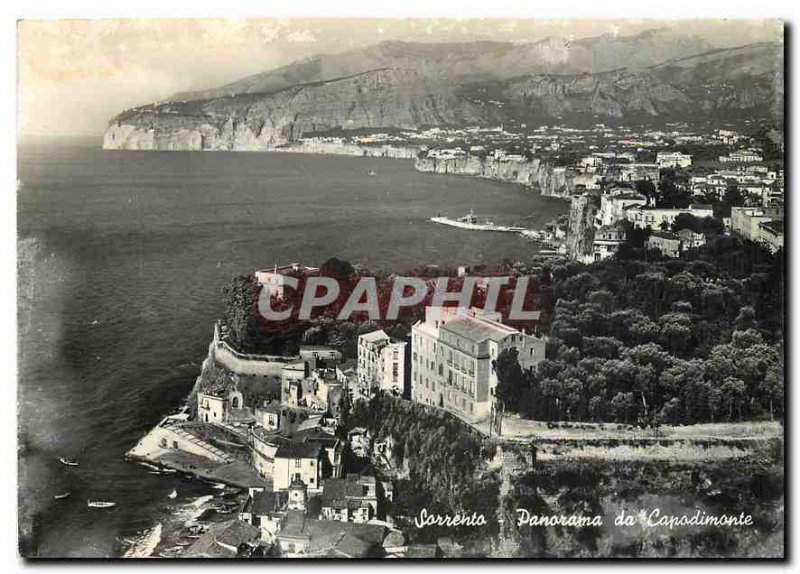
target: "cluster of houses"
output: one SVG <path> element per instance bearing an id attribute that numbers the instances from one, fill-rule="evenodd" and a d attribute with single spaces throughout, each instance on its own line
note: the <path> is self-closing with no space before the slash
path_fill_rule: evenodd
<path id="1" fill-rule="evenodd" d="M 411 342 L 394 339 L 381 329 L 358 335 L 357 358 L 345 360 L 337 350 L 324 347 L 303 347 L 298 355 L 278 364 L 279 371 L 246 368 L 214 351 L 231 352 L 217 328 L 209 358 L 230 374 L 197 386 L 194 417 L 166 423 L 161 431 L 181 434 L 181 445 L 164 440 L 156 448 L 173 451 L 183 451 L 183 442 L 193 445 L 193 456 L 211 458 L 220 465 L 245 460 L 257 479 L 248 482 L 248 496 L 238 515 L 238 524 L 225 529 L 211 528 L 189 554 L 199 556 L 231 554 L 230 540 L 238 539 L 248 547 L 260 546 L 285 557 L 339 556 L 344 557 L 396 556 L 437 556 L 437 548 L 406 543 L 387 509 L 394 499 L 390 456 L 393 446 L 391 438 L 376 442 L 365 427 L 348 429 L 346 419 L 350 403 L 384 393 L 450 412 L 471 423 L 486 419 L 496 404 L 497 373 L 496 362 L 500 353 L 515 347 L 521 368 L 528 370 L 544 358 L 546 339 L 505 325 L 499 313 L 456 307 L 427 307 L 423 318 L 411 327 Z M 276 297 L 282 297 L 281 273 L 315 273 L 319 270 L 295 264 L 257 272 L 258 281 Z M 241 385 L 243 380 L 279 372 L 280 396 L 266 399 Z M 274 357 L 249 356 L 249 362 L 275 361 Z M 235 445 L 220 437 L 238 437 Z"/>
<path id="2" fill-rule="evenodd" d="M 694 195 L 714 195 L 721 201 L 730 187 L 736 187 L 741 193 L 747 197 L 747 201 L 765 207 L 784 204 L 784 175 L 781 169 L 771 169 L 764 165 L 747 164 L 735 166 L 729 169 L 716 169 L 707 174 L 690 176 L 690 189 Z"/>
<path id="3" fill-rule="evenodd" d="M 701 245 L 706 241 L 704 235 L 686 230 L 674 234 L 670 231 L 677 218 L 683 214 L 702 219 L 714 216 L 712 205 L 695 203 L 683 208 L 656 207 L 653 203 L 653 197 L 646 197 L 630 187 L 613 184 L 604 187 L 598 201 L 587 201 L 584 196 L 578 203 L 583 209 L 571 211 L 572 222 L 566 222 L 568 228 L 581 230 L 588 240 L 568 242 L 567 232 L 562 232 L 564 238 L 560 243 L 573 249 L 566 252 L 573 258 L 584 263 L 590 263 L 612 257 L 626 241 L 629 228 L 651 230 L 647 243 L 648 248 L 660 250 L 665 256 L 676 257 L 686 250 Z"/>
<path id="4" fill-rule="evenodd" d="M 723 163 L 741 163 L 762 162 L 763 158 L 760 154 L 759 150 L 748 148 L 734 151 L 726 155 L 719 156 L 719 161 Z"/>
<path id="5" fill-rule="evenodd" d="M 658 182 L 659 176 L 659 163 L 642 162 L 636 161 L 636 153 L 632 151 L 596 151 L 582 158 L 572 169 L 574 173 L 573 184 L 576 189 L 582 189 L 588 192 L 602 189 L 605 185 L 614 184 L 627 184 L 638 181 L 645 181 Z"/>
<path id="6" fill-rule="evenodd" d="M 714 216 L 714 209 L 706 202 L 709 195 L 720 201 L 728 200 L 731 187 L 737 188 L 745 207 L 734 208 L 732 217 L 721 219 L 725 230 L 758 242 L 775 252 L 783 246 L 783 229 L 784 177 L 783 170 L 764 165 L 760 149 L 752 147 L 752 140 L 732 130 L 717 129 L 713 133 L 700 135 L 676 132 L 621 139 L 605 151 L 596 150 L 584 156 L 569 168 L 574 174 L 574 190 L 569 217 L 549 223 L 543 235 L 545 242 L 557 252 L 584 263 L 589 263 L 613 256 L 626 241 L 629 229 L 648 229 L 647 248 L 657 250 L 669 257 L 677 257 L 685 251 L 702 245 L 705 241 L 704 234 L 687 229 L 672 232 L 676 220 L 682 213 L 701 219 Z M 685 208 L 666 207 L 656 203 L 660 187 L 660 177 L 665 169 L 683 171 L 688 182 L 686 188 L 696 200 Z M 706 161 L 695 167 L 692 155 L 675 149 L 674 144 L 695 143 L 714 142 L 740 147 L 717 160 L 725 166 L 710 167 Z M 671 149 L 655 151 L 655 163 L 643 163 L 637 160 L 644 149 L 658 147 L 658 138 L 663 138 L 662 146 L 670 140 Z M 641 182 L 651 182 L 655 194 L 644 195 L 638 191 Z"/>
<path id="7" fill-rule="evenodd" d="M 280 399 L 245 404 L 241 391 L 236 383 L 214 388 L 200 388 L 196 395 L 196 420 L 238 433 L 249 450 L 250 463 L 260 479 L 249 487 L 249 494 L 238 518 L 259 533 L 252 543 L 273 548 L 273 552 L 286 557 L 357 557 L 401 555 L 408 549 L 386 512 L 386 504 L 392 501 L 393 486 L 369 463 L 357 473 L 347 473 L 346 465 L 349 437 L 342 431 L 348 395 L 359 386 L 358 374 L 353 361 L 343 361 L 340 352 L 318 346 L 313 353 L 306 353 L 296 361 L 284 363 L 280 375 Z M 353 450 L 368 458 L 371 453 L 371 440 L 365 430 L 359 429 Z"/>

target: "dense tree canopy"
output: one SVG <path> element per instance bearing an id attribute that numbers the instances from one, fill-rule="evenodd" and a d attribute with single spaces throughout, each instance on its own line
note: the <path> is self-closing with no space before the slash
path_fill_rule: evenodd
<path id="1" fill-rule="evenodd" d="M 645 261 L 635 258 L 608 260 L 587 267 L 571 263 L 553 268 L 553 290 L 556 300 L 550 332 L 550 355 L 529 375 L 519 376 L 507 357 L 498 358 L 499 393 L 508 409 L 541 420 L 585 420 L 651 424 L 672 424 L 782 416 L 783 410 L 783 254 L 772 255 L 753 243 L 722 237 L 680 259 L 658 259 Z"/>

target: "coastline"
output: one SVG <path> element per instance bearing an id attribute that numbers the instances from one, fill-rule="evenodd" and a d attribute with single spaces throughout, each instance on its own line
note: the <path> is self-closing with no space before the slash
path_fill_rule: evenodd
<path id="1" fill-rule="evenodd" d="M 270 146 L 246 145 L 230 148 L 203 148 L 192 141 L 161 148 L 152 140 L 143 141 L 125 139 L 126 143 L 111 145 L 106 137 L 103 146 L 103 150 L 126 151 L 192 151 L 265 152 L 340 156 L 413 160 L 415 171 L 438 174 L 469 176 L 507 183 L 516 183 L 527 189 L 538 189 L 543 196 L 568 200 L 574 191 L 573 175 L 565 168 L 553 165 L 539 158 L 525 159 L 481 157 L 474 156 L 460 157 L 419 157 L 420 152 L 425 151 L 425 147 L 417 145 L 367 145 L 311 141 Z"/>
<path id="2" fill-rule="evenodd" d="M 759 465 L 766 453 L 777 453 L 783 442 L 781 422 L 755 421 L 668 426 L 656 431 L 640 429 L 617 423 L 545 423 L 509 416 L 503 420 L 503 436 L 491 436 L 485 423 L 469 423 L 450 411 L 428 407 L 467 424 L 497 449 L 493 458 L 485 460 L 487 471 L 498 472 L 508 489 L 513 479 L 538 475 L 554 476 L 579 468 L 605 474 L 611 480 L 625 485 L 632 468 L 642 472 L 657 472 L 667 485 L 682 480 L 695 470 L 702 473 L 716 473 L 730 464 Z M 159 522 L 143 533 L 137 546 L 131 545 L 128 552 L 146 552 L 148 556 L 182 556 L 186 543 L 197 539 L 197 534 L 213 529 L 216 523 L 233 524 L 237 522 L 235 504 L 241 505 L 245 491 L 258 487 L 273 491 L 273 483 L 257 475 L 249 464 L 241 460 L 213 460 L 215 452 L 207 452 L 207 458 L 170 447 L 150 449 L 161 437 L 165 427 L 195 424 L 189 418 L 189 407 L 212 366 L 223 369 L 215 354 L 220 342 L 215 339 L 185 406 L 177 413 L 165 417 L 125 454 L 125 458 L 131 462 L 145 464 L 167 472 L 175 471 L 191 479 L 211 482 L 223 500 L 216 500 L 217 493 L 201 497 L 188 505 L 198 511 L 191 520 L 166 526 Z M 628 469 L 621 473 L 616 468 Z M 510 496 L 510 489 L 503 496 Z"/>

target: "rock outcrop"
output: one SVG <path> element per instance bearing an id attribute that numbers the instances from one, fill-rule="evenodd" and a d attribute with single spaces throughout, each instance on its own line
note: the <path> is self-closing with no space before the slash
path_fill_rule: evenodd
<path id="1" fill-rule="evenodd" d="M 571 198 L 567 232 L 566 236 L 568 257 L 574 260 L 580 260 L 591 254 L 594 240 L 594 219 L 597 212 L 597 199 L 587 195 L 576 195 Z"/>

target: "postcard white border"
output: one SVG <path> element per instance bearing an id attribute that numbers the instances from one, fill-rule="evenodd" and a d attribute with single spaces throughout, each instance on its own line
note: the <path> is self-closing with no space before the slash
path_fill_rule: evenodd
<path id="1" fill-rule="evenodd" d="M 773 0 L 744 3 L 725 1 L 672 0 L 668 2 L 563 0 L 555 2 L 516 2 L 509 0 L 456 1 L 452 0 L 408 0 L 364 3 L 353 0 L 307 0 L 303 2 L 249 2 L 244 0 L 165 2 L 161 0 L 138 0 L 134 2 L 112 2 L 100 0 L 28 0 L 17 4 L 5 3 L 0 9 L 0 46 L 3 53 L 0 97 L 6 126 L 1 138 L 2 205 L 0 209 L 0 258 L 4 263 L 0 279 L 0 323 L 5 327 L 0 334 L 1 364 L 14 367 L 6 371 L 5 384 L 16 389 L 16 265 L 16 203 L 12 185 L 16 178 L 16 20 L 23 18 L 115 18 L 302 17 L 529 18 L 666 19 L 722 18 L 780 18 L 786 20 L 792 34 L 800 18 L 798 4 Z M 3 464 L 0 476 L 0 562 L 3 572 L 15 572 L 32 567 L 17 556 L 16 399 L 12 400 L 0 401 L 1 452 L 14 459 Z M 524 562 L 504 565 L 513 568 L 557 569 L 562 572 L 590 568 L 609 570 L 621 567 L 645 568 L 654 567 L 666 572 L 707 567 L 754 567 L 745 563 L 648 564 L 640 562 L 627 566 L 622 562 L 598 563 L 588 562 L 565 565 Z M 243 565 L 228 563 L 149 563 L 127 564 L 126 572 L 143 571 L 154 566 L 164 570 L 213 567 L 217 571 L 230 571 Z M 498 567 L 492 562 L 452 563 L 438 562 L 423 564 L 409 563 L 392 567 L 415 572 L 442 567 L 480 569 Z M 293 566 L 294 571 L 330 570 L 357 567 L 375 568 L 374 561 L 361 565 L 352 563 L 319 562 Z M 92 567 L 98 571 L 109 571 L 116 566 L 112 561 L 93 565 L 78 563 L 36 563 L 36 569 Z M 792 144 L 787 162 L 790 195 L 798 189 L 796 170 L 791 167 L 799 156 L 791 137 Z M 791 249 L 789 286 L 799 285 L 800 251 Z M 793 328 L 787 357 L 800 357 L 800 340 Z M 787 551 L 800 548 L 800 530 L 794 522 Z M 796 415 L 800 393 L 795 389 L 791 394 L 791 419 L 796 432 Z M 785 79 L 792 104 L 797 104 L 793 73 L 789 72 Z M 798 222 L 798 199 L 790 202 L 790 219 Z M 786 476 L 797 477 L 796 458 L 792 455 Z M 790 305 L 792 324 L 797 325 L 798 305 Z M 791 113 L 789 131 L 796 133 L 797 118 Z M 787 437 L 787 445 L 796 446 L 796 436 Z M 795 60 L 787 53 L 787 61 L 791 66 Z M 791 49 L 795 39 L 786 45 Z M 787 386 L 795 382 L 787 379 Z"/>

